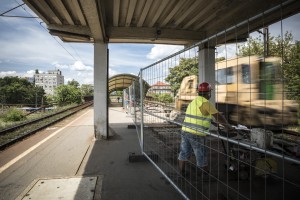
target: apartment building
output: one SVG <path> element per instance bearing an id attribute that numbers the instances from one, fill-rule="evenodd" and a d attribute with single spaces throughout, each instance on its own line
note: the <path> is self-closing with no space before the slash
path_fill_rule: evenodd
<path id="1" fill-rule="evenodd" d="M 39 86 L 44 88 L 46 94 L 48 94 L 53 95 L 54 93 L 55 88 L 59 86 L 64 84 L 64 77 L 59 69 L 54 69 L 56 70 L 48 70 L 48 73 L 39 73 L 37 69 L 34 75 L 35 86 Z"/>
<path id="2" fill-rule="evenodd" d="M 160 81 L 157 82 L 151 86 L 152 87 L 148 90 L 148 94 L 170 94 L 172 95 L 171 85 L 168 84 Z"/>

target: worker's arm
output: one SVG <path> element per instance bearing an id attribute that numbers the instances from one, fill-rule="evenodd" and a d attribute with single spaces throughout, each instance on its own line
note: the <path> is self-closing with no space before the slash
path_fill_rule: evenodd
<path id="1" fill-rule="evenodd" d="M 220 124 L 225 127 L 226 131 L 234 129 L 232 127 L 227 121 L 223 115 L 221 115 L 219 111 L 216 109 L 214 105 L 209 102 L 206 102 L 202 104 L 201 107 L 199 107 L 200 110 L 203 115 L 208 115 L 208 114 L 212 115 L 218 124 Z"/>
<path id="2" fill-rule="evenodd" d="M 218 124 L 220 124 L 225 127 L 226 131 L 227 131 L 233 130 L 233 128 L 228 122 L 223 115 L 222 115 L 218 112 L 211 115 L 214 117 Z"/>

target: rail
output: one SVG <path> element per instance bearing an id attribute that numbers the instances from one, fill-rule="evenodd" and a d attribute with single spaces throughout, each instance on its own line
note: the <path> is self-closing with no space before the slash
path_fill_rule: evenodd
<path id="1" fill-rule="evenodd" d="M 25 122 L 9 128 L 4 129 L 0 131 L 0 151 L 31 135 L 41 130 L 62 120 L 76 113 L 81 110 L 93 105 L 92 101 L 80 105 L 74 106 L 70 108 L 60 111 L 56 113 L 45 116 L 40 118 Z"/>

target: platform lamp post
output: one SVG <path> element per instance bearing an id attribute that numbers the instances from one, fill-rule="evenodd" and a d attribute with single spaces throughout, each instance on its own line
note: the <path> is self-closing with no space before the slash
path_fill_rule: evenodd
<path id="1" fill-rule="evenodd" d="M 37 108 L 37 89 L 35 87 L 35 108 Z"/>

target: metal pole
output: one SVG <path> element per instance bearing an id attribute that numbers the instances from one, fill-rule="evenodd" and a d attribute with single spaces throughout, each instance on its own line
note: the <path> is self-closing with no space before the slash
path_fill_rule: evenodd
<path id="1" fill-rule="evenodd" d="M 143 114 L 144 116 L 143 103 L 143 83 L 142 68 L 140 71 L 140 103 L 141 119 L 141 145 L 140 143 L 142 152 L 144 152 L 144 134 L 143 129 L 144 125 L 144 121 Z"/>
<path id="2" fill-rule="evenodd" d="M 37 108 L 37 88 L 35 88 L 35 108 Z"/>
<path id="3" fill-rule="evenodd" d="M 136 84 L 135 86 L 136 82 L 134 80 L 133 83 L 133 93 L 132 91 L 133 95 L 134 99 L 133 97 L 133 101 L 134 105 L 133 103 L 134 112 L 134 122 L 136 125 L 136 101 L 137 103 L 136 98 Z"/>

